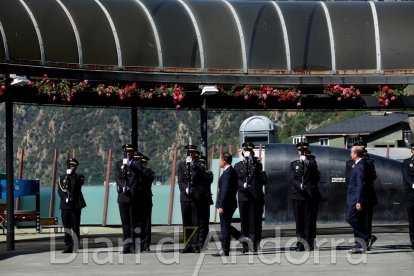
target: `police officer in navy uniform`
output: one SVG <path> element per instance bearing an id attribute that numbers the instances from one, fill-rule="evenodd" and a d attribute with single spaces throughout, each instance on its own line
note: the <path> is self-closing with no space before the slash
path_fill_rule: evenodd
<path id="1" fill-rule="evenodd" d="M 134 147 L 130 144 L 124 144 L 122 147 L 124 151 L 124 158 L 116 163 L 115 168 L 115 178 L 117 186 L 118 198 L 117 200 L 119 208 L 122 226 L 123 236 L 123 247 L 122 254 L 135 253 L 135 240 L 137 236 L 141 231 L 136 218 L 136 202 L 135 195 L 137 194 L 138 184 L 142 178 L 142 166 L 138 161 L 133 159 L 134 153 Z"/>
<path id="2" fill-rule="evenodd" d="M 198 211 L 198 217 L 199 239 L 200 249 L 206 248 L 206 239 L 208 235 L 209 231 L 210 211 L 210 206 L 213 205 L 213 202 L 211 190 L 211 185 L 213 181 L 213 173 L 208 169 L 206 164 L 207 158 L 204 156 L 200 156 L 197 160 L 203 175 L 203 180 L 200 186 L 195 188 L 200 190 L 198 200 L 196 200 L 197 207 Z"/>
<path id="3" fill-rule="evenodd" d="M 65 248 L 62 253 L 69 253 L 76 252 L 79 247 L 80 237 L 80 229 L 81 211 L 86 205 L 81 189 L 84 182 L 84 176 L 76 173 L 79 163 L 75 158 L 67 159 L 67 174 L 60 176 L 58 193 L 61 199 L 60 204 L 62 222 L 65 229 L 65 235 L 64 240 L 65 244 Z"/>
<path id="4" fill-rule="evenodd" d="M 198 163 L 196 159 L 197 153 L 197 146 L 192 145 L 185 146 L 187 156 L 185 161 L 180 162 L 177 169 L 178 181 L 180 192 L 180 199 L 182 215 L 184 239 L 185 246 L 181 251 L 181 253 L 200 253 L 199 231 L 198 226 L 199 222 L 198 219 L 199 213 L 197 207 L 197 202 L 199 194 L 199 190 L 198 188 L 203 182 L 204 171 Z"/>
<path id="5" fill-rule="evenodd" d="M 265 172 L 263 172 L 263 167 L 258 158 L 254 156 L 254 143 L 242 143 L 242 152 L 243 160 L 238 162 L 234 167 L 238 175 L 238 200 L 241 225 L 241 231 L 243 235 L 252 239 L 253 243 L 253 251 L 256 253 L 261 240 L 262 224 L 262 218 L 264 210 L 264 200 L 263 186 L 266 183 Z M 248 248 L 247 244 L 243 244 L 242 253 L 248 252 Z"/>
<path id="6" fill-rule="evenodd" d="M 318 183 L 320 178 L 317 164 L 315 156 L 311 155 L 309 149 L 309 144 L 305 142 L 301 142 L 296 145 L 296 148 L 300 159 L 291 162 L 288 174 L 289 191 L 288 194 L 290 200 L 291 200 L 295 218 L 296 226 L 296 233 L 298 240 L 296 247 L 296 251 L 304 251 L 306 248 L 306 242 L 310 250 L 313 250 L 314 246 L 314 240 L 316 236 L 316 224 L 318 208 L 319 207 L 320 195 L 318 187 Z"/>
<path id="7" fill-rule="evenodd" d="M 411 149 L 412 157 L 408 158 L 403 161 L 403 182 L 405 190 L 405 196 L 407 212 L 408 216 L 409 228 L 409 233 L 411 245 L 411 250 L 414 250 L 414 144 L 411 144 Z"/>
<path id="8" fill-rule="evenodd" d="M 139 203 L 142 210 L 142 219 L 141 223 L 142 227 L 141 232 L 141 251 L 150 251 L 151 237 L 151 230 L 152 222 L 151 224 L 152 208 L 153 204 L 152 199 L 153 196 L 152 191 L 152 184 L 155 178 L 155 173 L 148 166 L 149 156 L 143 155 L 140 161 L 143 168 L 143 176 L 142 180 L 143 180 L 141 193 L 139 197 L 142 200 Z"/>

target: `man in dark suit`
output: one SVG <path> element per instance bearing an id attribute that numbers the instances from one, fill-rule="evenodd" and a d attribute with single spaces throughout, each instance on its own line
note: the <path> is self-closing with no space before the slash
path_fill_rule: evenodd
<path id="1" fill-rule="evenodd" d="M 403 182 L 405 190 L 405 196 L 407 212 L 408 216 L 409 228 L 409 233 L 411 244 L 411 250 L 414 250 L 414 144 L 411 144 L 411 149 L 412 157 L 408 158 L 403 161 Z"/>
<path id="2" fill-rule="evenodd" d="M 299 142 L 296 146 L 299 157 L 299 159 L 291 162 L 288 174 L 288 181 L 289 185 L 288 196 L 291 201 L 296 223 L 296 233 L 298 240 L 296 247 L 296 251 L 304 251 L 306 248 L 306 242 L 310 250 L 314 250 L 314 240 L 316 237 L 316 223 L 320 197 L 318 186 L 319 178 L 319 172 L 315 156 L 311 155 L 309 149 L 309 144 L 306 142 Z"/>
<path id="3" fill-rule="evenodd" d="M 81 189 L 84 182 L 84 175 L 77 175 L 76 171 L 79 163 L 75 158 L 67 159 L 67 171 L 65 175 L 60 176 L 58 193 L 61 199 L 60 204 L 62 222 L 65 229 L 65 235 L 64 239 L 65 243 L 65 248 L 62 253 L 69 253 L 76 252 L 79 247 L 80 231 L 81 209 L 87 206 L 86 205 Z"/>
<path id="4" fill-rule="evenodd" d="M 219 161 L 219 165 L 223 170 L 223 172 L 219 179 L 218 187 L 219 191 L 217 196 L 216 207 L 218 210 L 220 218 L 221 239 L 222 248 L 212 256 L 229 256 L 231 236 L 235 237 L 240 242 L 252 242 L 248 237 L 243 237 L 239 231 L 231 225 L 232 217 L 237 207 L 236 195 L 238 187 L 238 178 L 237 173 L 231 165 L 232 161 L 232 155 L 227 152 L 223 153 Z"/>
<path id="5" fill-rule="evenodd" d="M 177 171 L 178 179 L 178 183 L 180 191 L 180 199 L 182 215 L 184 238 L 185 247 L 180 251 L 183 253 L 200 253 L 199 232 L 199 212 L 197 202 L 200 197 L 200 188 L 204 182 L 204 169 L 199 164 L 196 158 L 197 154 L 197 146 L 193 145 L 184 146 L 187 151 L 187 155 L 186 160 L 179 163 Z"/>
<path id="6" fill-rule="evenodd" d="M 364 158 L 364 149 L 360 146 L 353 146 L 351 150 L 351 159 L 354 160 L 350 176 L 347 197 L 347 202 L 346 221 L 350 224 L 354 231 L 354 236 L 356 240 L 356 245 L 351 249 L 350 253 L 365 253 L 368 244 L 372 243 L 373 238 L 369 233 L 366 227 L 366 211 L 363 207 L 367 194 L 367 184 L 366 180 L 367 164 L 366 160 Z"/>
<path id="7" fill-rule="evenodd" d="M 135 253 L 135 239 L 140 231 L 136 228 L 141 226 L 137 222 L 135 211 L 136 211 L 136 201 L 135 197 L 138 192 L 138 183 L 142 181 L 143 174 L 142 171 L 142 166 L 138 161 L 133 159 L 134 153 L 134 149 L 132 144 L 124 144 L 122 147 L 124 151 L 124 158 L 116 163 L 115 168 L 115 179 L 117 186 L 118 197 L 117 200 L 119 208 L 122 226 L 123 236 L 123 254 Z"/>
<path id="8" fill-rule="evenodd" d="M 262 218 L 264 210 L 264 200 L 263 185 L 265 185 L 266 179 L 262 164 L 254 154 L 254 143 L 242 143 L 242 152 L 243 160 L 235 164 L 234 168 L 238 175 L 238 200 L 241 225 L 241 231 L 243 235 L 252 239 L 253 241 L 253 251 L 256 253 L 261 240 L 262 222 Z M 247 245 L 244 245 L 242 251 L 244 253 L 248 251 Z"/>
<path id="9" fill-rule="evenodd" d="M 364 157 L 363 157 L 366 161 L 366 173 L 365 178 L 367 183 L 365 201 L 363 205 L 364 210 L 366 215 L 365 223 L 366 221 L 366 228 L 370 236 L 372 237 L 367 245 L 367 251 L 371 251 L 370 250 L 373 244 L 378 238 L 372 234 L 372 224 L 374 207 L 378 204 L 377 199 L 376 193 L 374 187 L 374 182 L 377 177 L 376 173 L 375 164 L 374 160 L 370 158 L 368 152 L 367 154 L 366 145 L 361 138 L 356 142 L 355 141 L 354 146 L 361 146 L 364 152 Z M 345 174 L 347 187 L 349 184 L 349 180 L 354 162 L 355 161 L 351 159 L 346 162 L 346 170 Z"/>

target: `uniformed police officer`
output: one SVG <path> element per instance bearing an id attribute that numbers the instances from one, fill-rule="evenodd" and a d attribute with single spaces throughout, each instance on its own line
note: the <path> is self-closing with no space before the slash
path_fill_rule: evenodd
<path id="1" fill-rule="evenodd" d="M 136 201 L 135 196 L 137 192 L 139 179 L 142 178 L 142 167 L 138 161 L 133 159 L 134 153 L 134 149 L 132 144 L 124 144 L 122 147 L 124 151 L 124 158 L 116 163 L 115 168 L 115 178 L 117 185 L 118 198 L 117 200 L 119 207 L 123 233 L 123 254 L 135 253 L 135 239 L 141 230 L 136 228 L 141 226 L 139 224 L 138 226 L 135 212 L 136 210 Z"/>
<path id="2" fill-rule="evenodd" d="M 292 203 L 296 224 L 296 233 L 298 240 L 296 248 L 297 251 L 305 251 L 307 242 L 310 250 L 313 250 L 314 246 L 314 240 L 316 236 L 316 221 L 320 198 L 320 195 L 318 187 L 319 178 L 319 172 L 315 156 L 311 155 L 309 149 L 309 144 L 305 142 L 301 142 L 296 145 L 296 148 L 300 159 L 291 162 L 288 174 L 289 191 L 288 193 Z"/>
<path id="3" fill-rule="evenodd" d="M 209 232 L 210 210 L 210 206 L 213 205 L 213 201 L 211 191 L 211 185 L 213 181 L 213 173 L 208 169 L 206 164 L 207 158 L 204 156 L 199 156 L 198 163 L 201 168 L 203 176 L 203 181 L 201 186 L 195 188 L 200 190 L 198 200 L 196 200 L 196 204 L 198 209 L 198 217 L 199 239 L 199 243 L 201 249 L 205 248 L 206 244 L 205 243 Z"/>
<path id="4" fill-rule="evenodd" d="M 405 190 L 405 196 L 407 212 L 408 216 L 409 228 L 409 233 L 411 245 L 411 250 L 414 250 L 414 144 L 411 144 L 411 149 L 412 157 L 408 158 L 403 161 L 403 182 Z"/>
<path id="5" fill-rule="evenodd" d="M 266 183 L 265 172 L 263 172 L 263 167 L 258 158 L 254 156 L 254 143 L 242 143 L 242 152 L 243 160 L 238 162 L 234 167 L 238 175 L 238 200 L 242 235 L 251 238 L 253 242 L 253 251 L 256 253 L 261 240 L 262 224 L 262 218 L 264 210 L 264 200 L 263 186 Z M 248 252 L 248 248 L 247 244 L 243 244 L 242 253 Z"/>
<path id="6" fill-rule="evenodd" d="M 181 251 L 181 253 L 200 253 L 200 245 L 198 237 L 198 211 L 196 202 L 198 195 L 199 187 L 203 182 L 203 170 L 196 160 L 197 152 L 197 146 L 192 145 L 185 146 L 187 156 L 185 161 L 180 162 L 177 169 L 178 181 L 180 192 L 180 199 L 182 215 L 184 239 L 185 246 Z"/>
<path id="7" fill-rule="evenodd" d="M 69 253 L 76 252 L 79 247 L 80 229 L 81 209 L 87 206 L 86 205 L 81 189 L 84 182 L 84 176 L 76 173 L 79 163 L 75 158 L 67 159 L 67 171 L 65 175 L 60 176 L 58 193 L 61 199 L 60 204 L 62 222 L 65 229 L 65 235 L 64 240 L 65 244 L 65 248 L 62 253 Z"/>
<path id="8" fill-rule="evenodd" d="M 150 251 L 151 237 L 151 224 L 152 208 L 153 204 L 152 199 L 153 194 L 152 193 L 152 184 L 155 178 L 155 173 L 148 166 L 148 161 L 150 160 L 148 156 L 143 155 L 141 159 L 141 163 L 143 168 L 142 188 L 140 197 L 138 196 L 140 200 L 138 203 L 142 209 L 142 219 L 141 223 L 140 223 L 142 227 L 141 232 L 141 251 Z"/>

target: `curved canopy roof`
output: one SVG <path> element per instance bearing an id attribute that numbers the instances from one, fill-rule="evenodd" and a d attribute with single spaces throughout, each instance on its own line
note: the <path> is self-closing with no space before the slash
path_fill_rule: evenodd
<path id="1" fill-rule="evenodd" d="M 100 79 L 132 80 L 154 82 L 172 81 L 186 83 L 306 84 L 341 83 L 364 84 L 386 83 L 399 84 L 414 83 L 414 37 L 412 29 L 414 25 L 414 2 L 294 2 L 222 0 L 0 0 L 0 73 L 14 73 L 39 74 L 54 72 L 59 75 Z"/>

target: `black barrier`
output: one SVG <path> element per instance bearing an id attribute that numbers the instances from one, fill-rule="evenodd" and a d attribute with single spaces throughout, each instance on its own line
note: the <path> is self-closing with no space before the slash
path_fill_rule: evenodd
<path id="1" fill-rule="evenodd" d="M 320 178 L 319 187 L 322 199 L 320 203 L 318 218 L 318 223 L 344 223 L 345 217 L 347 187 L 345 181 L 345 162 L 350 159 L 350 150 L 338 148 L 311 145 L 310 148 L 314 156 L 315 154 L 320 174 Z M 265 150 L 265 169 L 268 175 L 268 183 L 265 189 L 266 193 L 265 222 L 270 224 L 295 222 L 290 202 L 287 195 L 288 187 L 287 179 L 289 164 L 294 160 L 298 159 L 295 145 L 285 144 L 267 144 Z M 404 189 L 402 181 L 402 162 L 370 154 L 370 158 L 374 160 L 376 166 L 377 178 L 374 183 L 374 187 L 378 198 L 378 204 L 374 210 L 374 223 L 397 223 L 406 222 L 406 214 L 404 196 Z"/>

